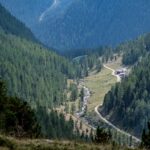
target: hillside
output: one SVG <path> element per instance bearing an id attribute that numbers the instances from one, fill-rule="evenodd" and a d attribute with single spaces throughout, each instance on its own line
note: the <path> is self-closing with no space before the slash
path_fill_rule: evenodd
<path id="1" fill-rule="evenodd" d="M 12 95 L 16 95 L 25 99 L 29 99 L 33 104 L 35 100 L 41 102 L 45 106 L 50 106 L 57 104 L 60 104 L 63 100 L 63 91 L 66 85 L 66 77 L 71 78 L 75 77 L 75 71 L 73 68 L 71 63 L 66 59 L 44 48 L 40 45 L 35 43 L 30 40 L 31 35 L 28 28 L 27 28 L 15 18 L 5 9 L 1 5 L 0 9 L 1 13 L 1 19 L 0 28 L 1 26 L 0 35 L 0 64 L 1 68 L 0 69 L 0 74 L 1 78 L 7 81 L 8 85 L 9 93 Z"/>
<path id="2" fill-rule="evenodd" d="M 2 30 L 0 33 L 1 40 L 0 51 L 0 75 L 2 79 L 6 80 L 9 87 L 9 93 L 12 95 L 16 95 L 27 100 L 34 104 L 37 100 L 44 106 L 52 107 L 54 105 L 58 105 L 62 103 L 64 99 L 63 91 L 66 86 L 66 76 L 73 77 L 75 72 L 69 62 L 62 57 L 41 47 L 41 46 L 15 36 L 9 34 L 5 34 Z"/>
<path id="3" fill-rule="evenodd" d="M 58 113 L 54 111 L 49 112 L 49 110 L 58 106 L 62 104 L 66 99 L 66 95 L 65 91 L 67 87 L 67 79 L 76 77 L 76 66 L 74 65 L 68 60 L 47 49 L 43 48 L 40 44 L 34 43 L 32 39 L 30 39 L 31 35 L 28 29 L 8 12 L 2 7 L 0 7 L 0 12 L 3 17 L 0 18 L 1 22 L 0 27 L 0 79 L 6 82 L 8 88 L 8 92 L 9 96 L 19 97 L 22 101 L 26 101 L 33 108 L 39 122 L 42 128 L 42 132 L 44 137 L 55 138 L 62 137 L 66 138 L 72 136 L 73 130 L 73 122 L 71 118 L 68 122 L 64 120 L 64 115 Z M 62 126 L 59 125 L 62 124 Z"/>
<path id="4" fill-rule="evenodd" d="M 0 4 L 0 26 L 5 32 L 6 33 L 10 33 L 14 35 L 19 36 L 22 38 L 23 38 L 34 41 L 35 43 L 37 40 L 34 36 L 32 32 L 31 33 L 30 29 L 26 28 L 26 26 L 21 22 L 14 17 Z"/>
<path id="5" fill-rule="evenodd" d="M 1 0 L 0 2 L 9 10 L 11 11 L 9 12 L 13 12 L 13 14 L 15 17 L 16 15 L 19 20 L 26 20 L 26 25 L 29 25 L 30 28 L 32 25 L 36 23 L 36 21 L 44 10 L 46 9 L 49 4 L 50 6 L 53 0 L 35 0 L 37 1 L 33 0 L 27 0 L 23 1 L 17 0 L 9 1 Z"/>
<path id="6" fill-rule="evenodd" d="M 149 31 L 149 2 L 145 0 L 141 2 L 140 0 L 130 2 L 121 0 L 97 1 L 92 2 L 89 0 L 61 0 L 52 0 L 40 2 L 31 0 L 29 3 L 16 1 L 10 2 L 0 0 L 11 11 L 13 15 L 0 5 L 0 149 L 30 149 L 44 149 L 42 150 L 51 149 L 80 149 L 78 150 L 87 149 L 127 150 L 126 145 L 133 148 L 141 146 L 150 149 L 150 137 L 150 105 L 149 101 L 150 97 L 150 60 L 150 34 L 144 35 L 130 42 L 126 42 L 115 48 L 107 47 L 96 48 L 98 44 L 102 45 L 109 44 L 114 46 L 124 40 L 145 32 Z M 65 53 L 74 49 L 79 49 L 71 54 L 69 58 L 79 55 L 78 52 L 82 55 L 73 59 L 72 61 L 42 46 L 36 39 L 30 30 L 14 16 L 16 16 L 25 22 L 44 43 L 61 51 L 66 50 Z M 127 67 L 129 74 L 122 79 L 116 75 L 114 70 L 108 67 L 116 68 L 120 67 L 120 61 Z M 117 83 L 113 76 L 117 76 Z M 121 23 L 126 20 L 126 25 Z M 131 135 L 137 135 L 138 139 Z M 80 52 L 83 47 L 84 51 Z M 23 10 L 21 14 L 21 7 Z"/>
<path id="7" fill-rule="evenodd" d="M 149 62 L 150 58 L 150 53 L 149 55 L 150 49 L 149 45 L 150 43 L 150 36 L 149 34 L 139 38 L 135 41 L 132 41 L 123 45 L 120 46 L 120 49 L 123 54 L 123 63 L 127 65 L 133 65 L 132 70 L 128 77 L 127 77 L 121 81 L 123 82 L 117 84 L 111 88 L 111 90 L 106 94 L 103 107 L 99 109 L 105 117 L 115 124 L 139 137 L 141 137 L 143 129 L 146 128 L 147 122 L 148 122 L 150 118 L 149 113 L 150 115 L 149 103 L 150 91 L 149 86 L 150 82 L 149 78 L 150 74 L 149 70 L 150 64 Z"/>
<path id="8" fill-rule="evenodd" d="M 119 43 L 136 37 L 139 35 L 150 31 L 150 15 L 149 17 L 150 12 L 149 8 L 150 6 L 150 2 L 146 0 L 125 0 L 93 0 L 95 1 L 87 0 L 65 0 L 57 1 L 56 5 L 53 5 L 51 0 L 47 1 L 42 1 L 38 2 L 32 1 L 28 3 L 25 3 L 25 0 L 20 3 L 18 0 L 14 0 L 12 3 L 10 0 L 0 0 L 15 16 L 19 18 L 27 24 L 32 30 L 40 40 L 50 47 L 57 49 L 60 51 L 65 50 L 71 50 L 86 48 L 93 48 L 98 47 L 102 45 L 115 45 Z M 22 13 L 21 9 L 23 9 L 25 13 Z M 32 9 L 32 13 L 30 13 Z"/>

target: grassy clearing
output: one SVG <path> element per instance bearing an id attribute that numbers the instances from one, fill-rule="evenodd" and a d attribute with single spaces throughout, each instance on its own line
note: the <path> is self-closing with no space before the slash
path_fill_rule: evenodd
<path id="1" fill-rule="evenodd" d="M 116 83 L 116 78 L 111 75 L 111 71 L 107 69 L 103 68 L 101 72 L 97 74 L 93 74 L 86 78 L 85 79 L 85 86 L 88 87 L 92 94 L 88 105 L 88 111 L 93 111 L 95 107 L 99 104 L 103 103 L 103 100 L 105 95 L 110 89 L 113 84 Z"/>
<path id="2" fill-rule="evenodd" d="M 116 61 L 112 61 L 112 62 L 106 64 L 107 66 L 115 70 L 120 68 L 122 63 L 122 57 L 118 57 Z"/>
<path id="3" fill-rule="evenodd" d="M 98 105 L 103 103 L 103 100 L 106 93 L 111 89 L 112 85 L 114 85 L 116 82 L 116 77 L 112 76 L 112 72 L 109 70 L 105 68 L 104 67 L 100 73 L 92 72 L 90 74 L 86 79 L 85 77 L 84 83 L 85 81 L 85 86 L 89 88 L 92 93 L 88 106 L 88 112 L 94 111 L 94 108 Z M 108 66 L 114 69 L 117 69 L 121 67 L 121 58 L 118 58 L 117 61 L 114 61 L 110 63 L 106 64 Z"/>
<path id="4" fill-rule="evenodd" d="M 74 141 L 56 141 L 44 139 L 21 139 L 21 140 L 10 137 L 7 137 L 0 135 L 0 150 L 114 150 L 130 150 L 128 149 L 123 147 L 115 146 L 110 145 L 112 144 L 106 145 L 99 145 L 92 143 L 86 143 Z"/>

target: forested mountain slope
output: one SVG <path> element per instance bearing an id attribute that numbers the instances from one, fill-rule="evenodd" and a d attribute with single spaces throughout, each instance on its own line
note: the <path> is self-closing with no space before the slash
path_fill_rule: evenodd
<path id="1" fill-rule="evenodd" d="M 70 62 L 64 58 L 56 54 L 45 49 L 40 45 L 30 41 L 30 33 L 28 29 L 21 23 L 17 19 L 12 16 L 2 7 L 0 7 L 1 15 L 0 21 L 1 21 L 0 27 L 2 28 L 0 31 L 0 44 L 0 76 L 8 82 L 9 89 L 9 93 L 29 100 L 33 103 L 33 100 L 42 102 L 43 106 L 49 106 L 53 105 L 53 101 L 56 104 L 60 104 L 63 100 L 63 92 L 66 85 L 66 77 L 71 78 L 75 76 L 75 71 Z"/>
<path id="2" fill-rule="evenodd" d="M 41 134 L 41 128 L 37 120 L 34 112 L 29 105 L 29 104 L 21 99 L 16 97 L 8 96 L 7 89 L 7 88 L 4 82 L 0 79 L 0 132 L 1 134 L 10 135 L 10 134 L 14 136 L 15 137 L 21 137 L 36 138 L 40 136 Z M 1 140 L 0 145 L 1 147 L 2 142 Z"/>
<path id="3" fill-rule="evenodd" d="M 0 26 L 5 32 L 6 33 L 10 33 L 14 35 L 19 36 L 22 38 L 25 38 L 29 40 L 36 41 L 37 41 L 33 34 L 30 30 L 31 29 L 26 28 L 26 26 L 21 22 L 14 17 L 0 4 Z"/>
<path id="4" fill-rule="evenodd" d="M 143 129 L 146 128 L 148 122 L 150 118 L 150 86 L 150 70 L 149 72 L 150 64 L 150 35 L 148 34 L 143 37 L 141 37 L 135 41 L 127 43 L 119 47 L 121 51 L 124 52 L 123 58 L 123 62 L 124 64 L 133 65 L 134 63 L 134 66 L 129 76 L 124 79 L 123 79 L 121 83 L 117 83 L 106 95 L 104 100 L 104 104 L 102 110 L 103 115 L 107 116 L 112 122 L 140 137 Z"/>
<path id="5" fill-rule="evenodd" d="M 30 35 L 32 35 L 27 28 L 2 7 L 0 7 L 1 16 L 0 21 L 1 22 L 0 27 L 0 78 L 6 82 L 8 89 L 8 96 L 20 97 L 15 99 L 21 103 L 25 103 L 22 101 L 26 101 L 34 110 L 37 117 L 38 122 L 41 126 L 42 132 L 42 136 L 50 138 L 73 138 L 74 123 L 72 119 L 66 121 L 63 114 L 59 114 L 51 109 L 62 104 L 66 99 L 65 91 L 67 84 L 67 78 L 76 78 L 76 66 L 74 65 L 68 60 L 47 49 L 43 48 L 42 45 L 33 42 Z M 13 119 L 15 116 L 14 112 L 8 109 L 8 118 L 6 115 L 6 119 L 0 121 L 0 130 L 3 129 L 3 124 L 7 123 L 7 118 L 10 124 L 9 120 Z M 19 102 L 16 102 L 16 109 L 19 111 L 23 107 L 19 105 Z M 5 103 L 1 106 L 7 108 L 8 104 L 14 110 L 13 105 Z M 1 110 L 0 115 L 2 115 L 1 119 L 5 113 L 6 113 L 4 109 L 0 109 Z M 20 131 L 21 129 L 17 126 L 14 130 L 18 129 Z M 23 113 L 22 111 L 18 114 L 20 115 Z M 2 100 L 1 96 L 0 98 L 1 102 Z"/>
<path id="6" fill-rule="evenodd" d="M 2 30 L 0 33 L 0 43 L 1 41 L 0 48 L 0 76 L 8 82 L 9 90 L 10 95 L 16 95 L 23 98 L 29 100 L 33 104 L 35 100 L 41 102 L 45 106 L 53 106 L 53 104 L 60 104 L 64 99 L 63 92 L 66 86 L 66 76 L 73 77 L 75 72 L 74 73 L 73 67 L 68 63 L 70 62 L 64 59 L 64 58 L 59 56 L 54 53 L 47 50 L 38 45 L 21 38 L 14 36 L 15 35 L 5 34 Z"/>
<path id="7" fill-rule="evenodd" d="M 144 0 L 93 0 L 58 0 L 54 1 L 50 0 L 48 1 L 44 0 L 44 1 L 31 0 L 30 2 L 25 0 L 20 1 L 18 0 L 13 0 L 13 2 L 10 0 L 0 0 L 12 13 L 23 21 L 29 26 L 30 26 L 38 38 L 47 45 L 56 49 L 63 51 L 72 49 L 73 51 L 76 49 L 89 48 L 98 47 L 102 45 L 115 45 L 119 43 L 136 37 L 139 35 L 150 31 L 150 11 L 149 9 L 150 5 L 150 1 Z"/>

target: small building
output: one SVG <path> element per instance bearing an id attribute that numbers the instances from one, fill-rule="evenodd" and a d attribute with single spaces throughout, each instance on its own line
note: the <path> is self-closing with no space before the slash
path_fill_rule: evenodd
<path id="1" fill-rule="evenodd" d="M 119 69 L 115 71 L 115 74 L 119 76 L 121 77 L 119 78 L 125 78 L 127 75 L 127 69 L 125 68 L 121 68 L 123 69 Z"/>
<path id="2" fill-rule="evenodd" d="M 121 73 L 119 74 L 120 78 L 125 78 L 126 76 L 126 74 L 125 73 Z"/>

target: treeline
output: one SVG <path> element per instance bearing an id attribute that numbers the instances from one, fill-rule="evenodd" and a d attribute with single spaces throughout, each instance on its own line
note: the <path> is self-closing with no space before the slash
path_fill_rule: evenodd
<path id="1" fill-rule="evenodd" d="M 143 129 L 142 138 L 141 147 L 147 149 L 145 150 L 149 150 L 150 148 L 150 121 L 148 121 L 147 126 Z"/>
<path id="2" fill-rule="evenodd" d="M 60 54 L 71 59 L 74 58 L 81 56 L 88 55 L 92 55 L 93 53 L 99 55 L 99 56 L 103 55 L 106 51 L 106 49 L 111 49 L 108 47 L 99 47 L 97 48 L 82 49 L 78 49 L 70 50 L 66 50 L 64 54 L 64 52 L 61 53 L 60 51 Z"/>
<path id="3" fill-rule="evenodd" d="M 37 42 L 37 40 L 34 36 L 32 32 L 31 33 L 30 29 L 26 28 L 26 26 L 21 22 L 14 17 L 0 4 L 0 26 L 5 32 L 6 33 L 12 34 L 18 36 L 22 38 L 24 38 L 28 40 L 33 40 L 31 41 Z"/>
<path id="4" fill-rule="evenodd" d="M 73 59 L 73 61 L 78 67 L 79 68 L 77 74 L 78 72 L 78 76 L 83 77 L 84 77 L 88 76 L 90 71 L 95 70 L 98 72 L 100 72 L 103 66 L 102 63 L 102 59 L 100 59 L 100 55 L 98 53 L 94 53 L 92 54 L 86 55 L 77 57 Z"/>
<path id="5" fill-rule="evenodd" d="M 5 84 L 1 79 L 0 82 L 0 133 L 3 134 L 10 135 L 15 137 L 24 138 L 22 137 L 35 138 L 39 138 L 61 139 L 75 139 L 77 135 L 75 135 L 74 128 L 74 122 L 72 118 L 70 118 L 67 122 L 63 113 L 58 113 L 58 112 L 53 110 L 49 110 L 49 111 L 44 107 L 41 106 L 37 104 L 37 109 L 35 110 L 31 109 L 31 108 L 27 102 L 17 97 L 12 97 L 8 96 L 7 89 L 6 85 Z M 79 133 L 78 138 L 80 135 Z"/>
<path id="6" fill-rule="evenodd" d="M 129 77 L 125 78 L 121 83 L 118 83 L 114 86 L 112 88 L 106 95 L 104 101 L 104 103 L 102 111 L 104 115 L 108 115 L 110 120 L 111 120 L 121 126 L 126 130 L 132 131 L 134 134 L 140 137 L 143 129 L 147 123 L 147 122 L 150 118 L 150 101 L 149 103 L 150 95 L 150 69 L 149 71 L 150 65 L 150 54 L 148 53 L 146 54 L 148 55 L 141 59 L 141 61 L 136 64 L 129 76 Z"/>
<path id="7" fill-rule="evenodd" d="M 0 77 L 7 82 L 10 95 L 15 95 L 22 98 L 27 100 L 34 107 L 36 107 L 36 102 L 39 102 L 43 106 L 52 107 L 56 105 L 60 105 L 65 99 L 65 95 L 64 90 L 67 84 L 66 82 L 67 78 L 75 78 L 80 76 L 77 65 L 51 51 L 44 48 L 40 45 L 32 42 L 31 37 L 30 31 L 19 21 L 14 17 L 4 8 L 0 5 L 0 35 Z"/>
<path id="8" fill-rule="evenodd" d="M 102 62 L 106 62 L 111 61 L 115 58 L 114 55 L 115 54 L 117 54 L 122 57 L 122 64 L 125 65 L 133 65 L 135 64 L 150 51 L 150 33 L 138 37 L 137 39 L 126 42 L 123 43 L 114 48 L 108 47 L 103 47 L 95 49 L 87 49 L 79 51 L 75 51 L 75 53 L 76 55 L 73 56 L 87 56 L 89 58 L 93 60 L 93 56 L 97 58 L 102 57 Z M 82 54 L 83 55 L 78 55 L 78 54 Z M 72 56 L 71 53 L 70 56 Z M 68 56 L 69 58 L 69 53 Z"/>
<path id="9" fill-rule="evenodd" d="M 71 139 L 69 140 L 75 139 L 74 124 L 74 122 L 72 118 L 70 117 L 71 118 L 67 121 L 64 115 L 64 114 L 56 112 L 58 111 L 51 110 L 47 111 L 47 109 L 38 105 L 37 107 L 36 114 L 39 121 L 42 126 L 42 132 L 45 138 L 56 139 Z"/>
<path id="10" fill-rule="evenodd" d="M 52 107 L 53 108 L 62 104 L 66 99 L 65 90 L 67 87 L 67 79 L 70 78 L 74 79 L 81 76 L 77 72 L 78 68 L 76 64 L 71 63 L 70 61 L 65 58 L 60 56 L 53 52 L 44 48 L 40 45 L 32 42 L 30 33 L 28 29 L 1 6 L 0 9 L 1 13 L 0 28 L 1 26 L 0 35 L 0 77 L 7 82 L 8 90 L 8 95 L 13 97 L 9 99 L 8 104 L 1 101 L 2 105 L 1 116 L 1 125 L 4 129 L 4 133 L 7 132 L 16 131 L 15 134 L 22 134 L 22 128 L 17 123 L 17 121 L 23 123 L 23 127 L 34 122 L 33 127 L 36 127 L 36 123 L 41 125 L 41 132 L 42 136 L 50 138 L 69 138 L 73 137 L 74 124 L 71 119 L 67 122 L 62 114 L 52 111 Z M 30 108 L 27 103 L 33 108 L 35 112 L 37 117 L 37 121 L 33 115 L 33 111 L 30 112 Z M 25 115 L 26 111 L 27 108 L 28 113 L 31 117 Z M 16 120 L 18 116 L 15 115 L 19 115 L 20 121 Z M 34 129 L 30 127 L 30 132 L 34 131 Z M 12 98 L 14 97 L 20 97 L 18 98 Z M 8 111 L 6 110 L 8 105 Z M 25 101 L 21 100 L 24 99 Z"/>
<path id="11" fill-rule="evenodd" d="M 0 133 L 5 134 L 11 135 L 17 137 L 25 137 L 36 138 L 40 136 L 41 134 L 41 128 L 37 120 L 34 112 L 28 104 L 19 98 L 15 97 L 11 97 L 7 95 L 7 89 L 3 81 L 0 78 Z"/>
<path id="12" fill-rule="evenodd" d="M 145 56 L 150 50 L 150 34 L 146 34 L 142 36 L 141 36 L 134 40 L 123 43 L 116 47 L 117 48 L 112 49 L 112 52 L 110 54 L 106 52 L 106 54 L 109 54 L 104 56 L 108 56 L 104 58 L 108 58 L 111 59 L 113 53 L 117 53 L 122 55 L 122 63 L 123 65 L 127 65 L 131 66 L 135 64 L 139 61 L 140 61 L 142 57 L 146 57 Z"/>
<path id="13" fill-rule="evenodd" d="M 1 134 L 10 135 L 14 137 L 21 138 L 39 138 L 60 139 L 67 139 L 71 140 L 88 141 L 99 143 L 106 143 L 111 142 L 111 134 L 110 132 L 106 132 L 105 130 L 98 127 L 96 131 L 96 135 L 94 134 L 92 130 L 91 131 L 91 132 L 87 130 L 86 133 L 84 132 L 81 133 L 79 130 L 79 126 L 75 125 L 75 124 L 74 120 L 70 117 L 67 122 L 65 115 L 66 114 L 60 113 L 56 112 L 58 111 L 52 110 L 48 110 L 44 107 L 41 106 L 37 104 L 37 109 L 33 111 L 26 101 L 17 97 L 12 97 L 8 96 L 7 89 L 7 88 L 4 82 L 0 79 L 0 132 Z M 90 132 L 90 134 L 87 133 Z"/>
<path id="14" fill-rule="evenodd" d="M 123 53 L 123 58 L 122 63 L 125 65 L 133 65 L 137 62 L 143 57 L 145 56 L 150 49 L 149 42 L 150 44 L 150 34 L 146 34 L 146 35 L 140 37 L 133 41 L 128 42 L 124 44 L 120 45 L 119 50 L 120 51 Z"/>
<path id="15" fill-rule="evenodd" d="M 42 106 L 46 106 L 50 108 L 56 105 L 60 105 L 65 99 L 64 90 L 67 84 L 67 78 L 74 78 L 76 75 L 76 66 L 71 63 L 66 59 L 60 56 L 56 55 L 56 54 L 45 49 L 41 46 L 12 35 L 3 33 L 5 32 L 0 32 L 1 41 L 0 48 L 0 77 L 7 81 L 10 96 L 11 95 L 15 95 L 24 99 L 28 100 L 33 107 L 36 103 L 38 101 Z"/>

